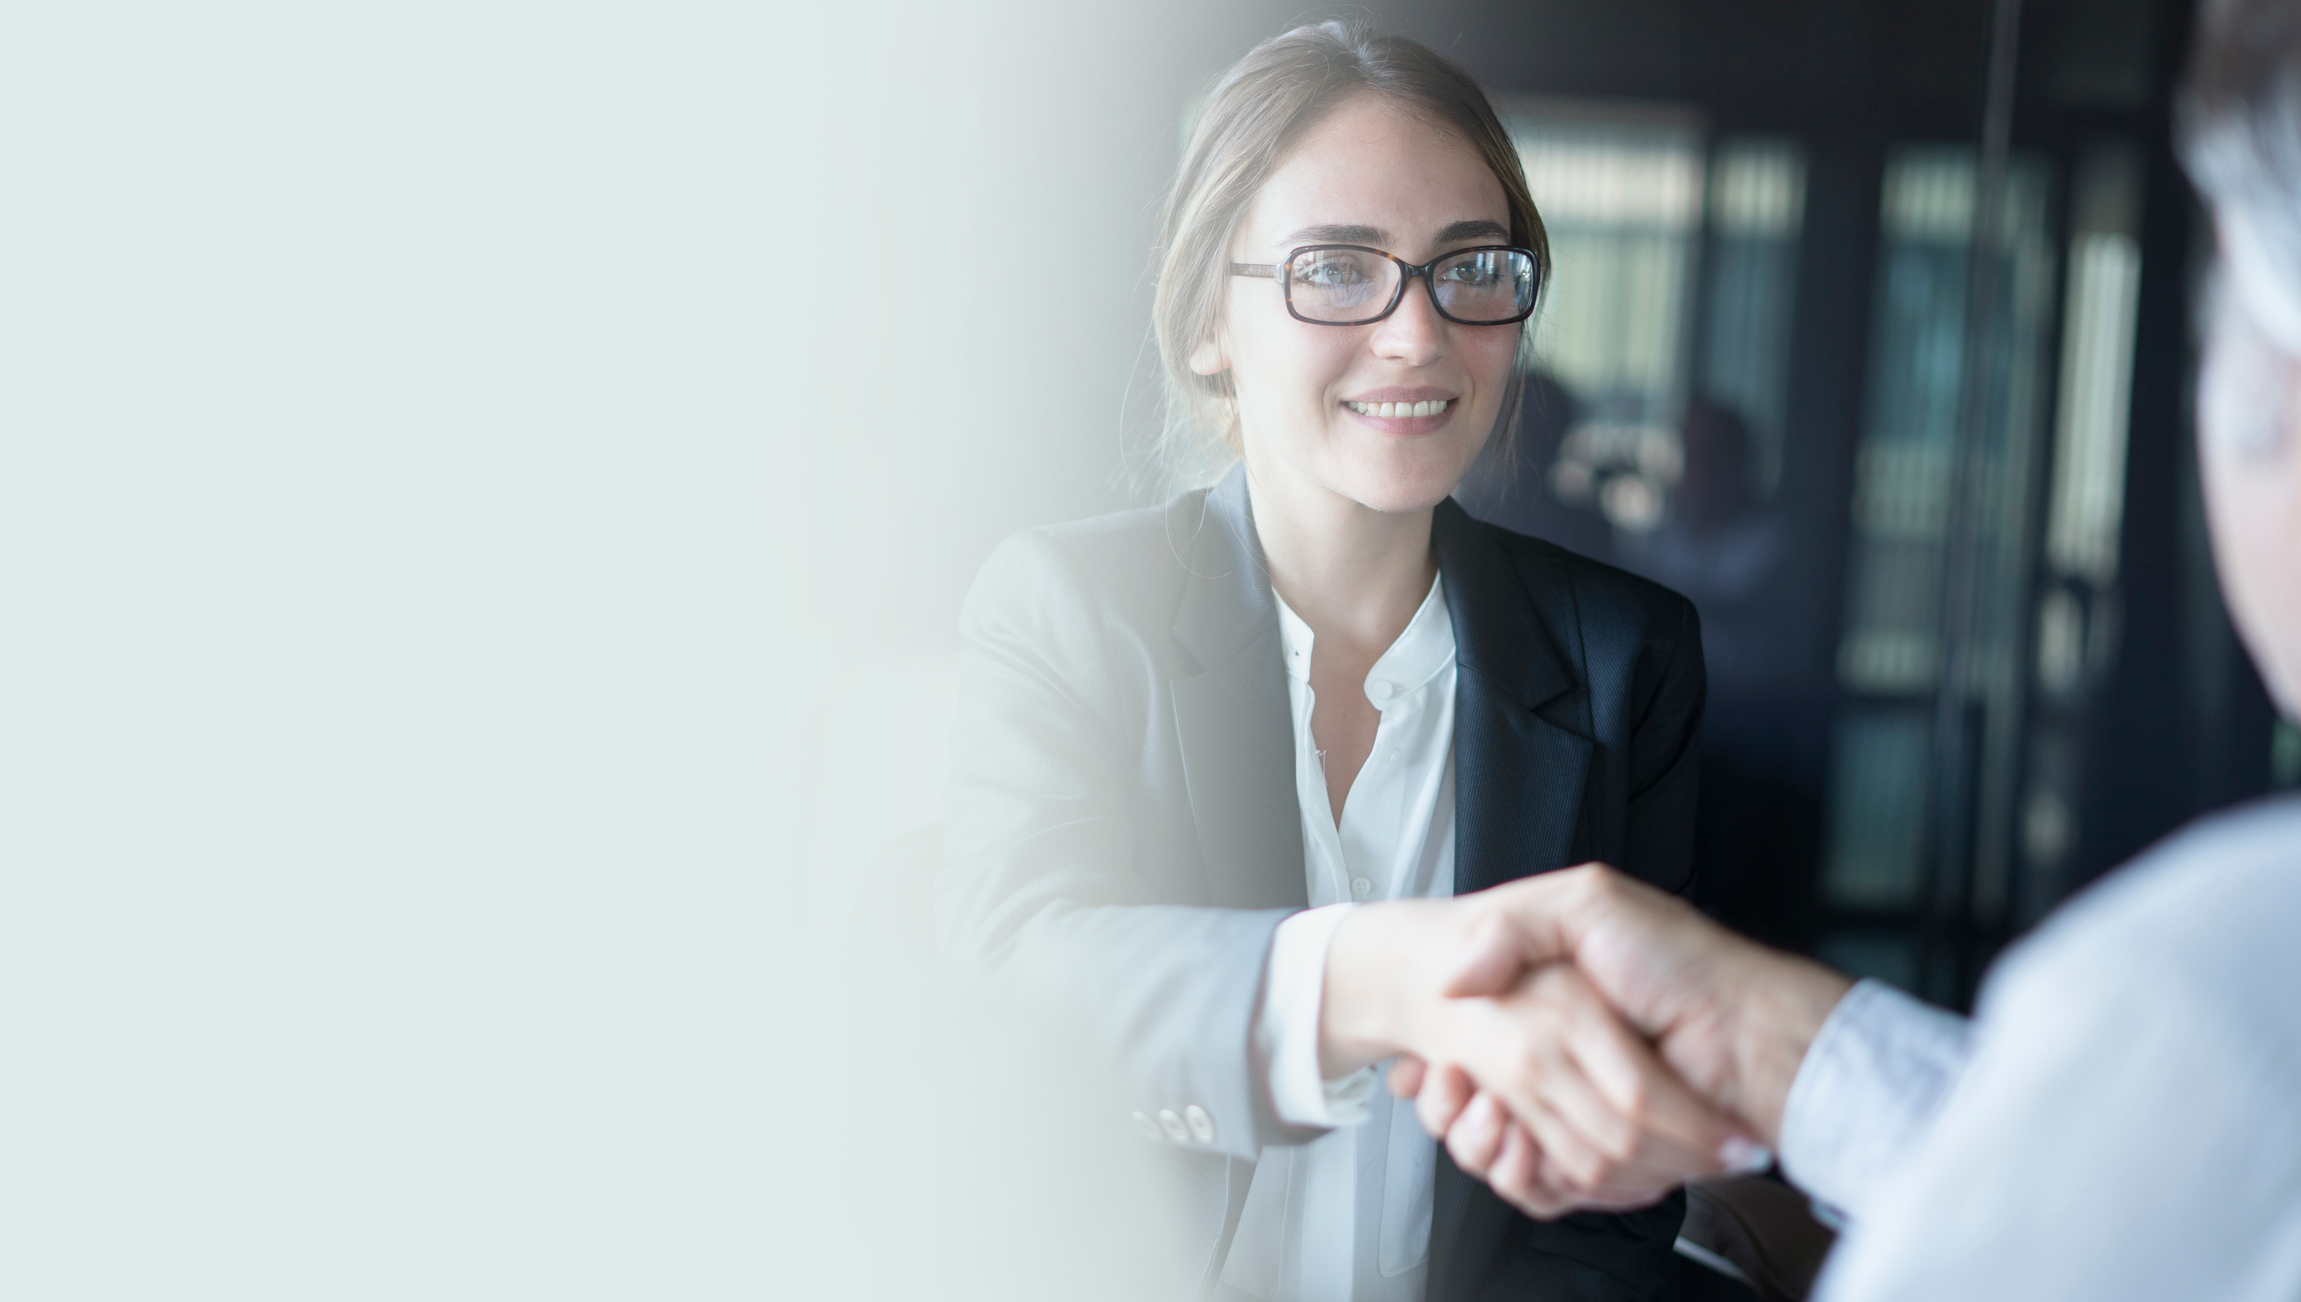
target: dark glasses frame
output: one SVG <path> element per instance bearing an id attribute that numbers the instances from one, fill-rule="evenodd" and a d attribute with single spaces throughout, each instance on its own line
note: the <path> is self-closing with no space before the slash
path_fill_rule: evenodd
<path id="1" fill-rule="evenodd" d="M 1406 290 L 1416 278 L 1424 281 L 1434 309 L 1444 319 L 1457 324 L 1479 326 L 1521 323 L 1532 315 L 1540 295 L 1543 268 L 1540 259 L 1528 248 L 1506 245 L 1485 245 L 1449 251 L 1418 267 L 1382 249 L 1350 244 L 1316 244 L 1293 248 L 1281 264 L 1230 263 L 1230 275 L 1278 279 L 1289 314 L 1297 320 L 1316 325 L 1350 327 L 1376 323 L 1391 315 L 1403 301 Z M 1373 254 L 1396 263 L 1402 272 L 1390 301 L 1377 314 L 1356 320 L 1334 321 L 1308 317 L 1296 309 L 1292 300 L 1291 264 L 1304 254 L 1325 251 L 1349 251 Z M 1534 270 L 1534 286 L 1526 308 L 1512 317 L 1489 320 L 1469 320 L 1451 315 L 1440 302 L 1432 275 L 1437 265 L 1468 254 L 1506 252 L 1524 255 Z"/>

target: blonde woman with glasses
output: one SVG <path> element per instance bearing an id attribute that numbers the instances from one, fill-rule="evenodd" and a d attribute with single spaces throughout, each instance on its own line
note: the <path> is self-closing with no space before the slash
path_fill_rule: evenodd
<path id="1" fill-rule="evenodd" d="M 1218 1298 L 1394 1300 L 1675 1298 L 1680 1195 L 1653 1202 L 1652 1174 L 1763 1161 L 1734 1125 L 1677 1083 L 1566 966 L 1538 970 L 1500 1001 L 1447 999 L 1441 974 L 1487 923 L 1475 891 L 1598 858 L 1669 892 L 1688 888 L 1704 668 L 1694 608 L 1678 595 L 1567 551 L 1471 520 L 1448 495 L 1516 409 L 1527 336 L 1548 261 L 1543 227 L 1507 133 L 1468 74 L 1415 42 L 1330 22 L 1273 37 L 1228 70 L 1198 117 L 1164 213 L 1155 327 L 1177 409 L 1238 459 L 1218 483 L 1156 507 L 1017 535 L 987 562 L 962 614 L 963 684 L 936 912 L 947 960 L 1073 1035 L 1120 1086 L 1108 1115 L 1172 1154 L 1195 1231 L 1171 1250 L 1179 1288 Z M 1462 1174 L 1376 1080 L 1375 1064 L 1402 1053 L 1457 1063 L 1504 1088 L 1518 1118 L 1500 1168 L 1609 1209 L 1538 1221 Z"/>

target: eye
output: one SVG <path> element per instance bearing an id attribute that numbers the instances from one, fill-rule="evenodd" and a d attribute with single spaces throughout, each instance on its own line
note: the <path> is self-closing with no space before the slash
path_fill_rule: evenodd
<path id="1" fill-rule="evenodd" d="M 1449 264 L 1441 270 L 1441 277 L 1449 282 L 1476 287 L 1492 286 L 1503 278 L 1502 268 L 1497 260 L 1485 255 L 1478 255 Z"/>
<path id="2" fill-rule="evenodd" d="M 1315 286 L 1349 286 L 1363 283 L 1369 278 L 1356 259 L 1349 257 L 1323 257 L 1315 256 L 1306 259 L 1296 267 L 1294 278 L 1297 282 Z"/>

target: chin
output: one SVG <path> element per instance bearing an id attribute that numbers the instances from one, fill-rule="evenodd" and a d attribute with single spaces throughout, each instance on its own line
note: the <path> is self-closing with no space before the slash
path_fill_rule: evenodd
<path id="1" fill-rule="evenodd" d="M 1394 469 L 1354 476 L 1347 495 L 1370 509 L 1387 513 L 1404 513 L 1431 509 L 1448 496 L 1459 482 L 1462 472 L 1449 466 L 1445 468 Z"/>

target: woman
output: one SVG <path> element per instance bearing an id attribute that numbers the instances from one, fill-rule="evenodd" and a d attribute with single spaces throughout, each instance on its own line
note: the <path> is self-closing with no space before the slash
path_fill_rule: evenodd
<path id="1" fill-rule="evenodd" d="M 1547 246 L 1512 145 L 1483 94 L 1462 70 L 1413 42 L 1330 22 L 1268 40 L 1230 70 L 1202 110 L 1165 212 L 1156 327 L 1171 387 L 1240 460 L 1217 484 L 1157 507 L 1019 535 L 987 562 L 963 614 L 963 685 L 937 912 L 947 954 L 994 985 L 1059 1017 L 1089 1043 L 1129 1097 L 1120 1109 L 1187 1171 L 1202 1230 L 1177 1256 L 1210 1294 L 1275 1298 L 1676 1297 L 1672 1246 L 1683 1202 L 1539 1224 L 1445 1164 L 1410 1116 L 1375 1089 L 1370 1064 L 1399 1052 L 1438 1053 L 1459 1018 L 1428 975 L 1432 914 L 1413 904 L 1600 857 L 1670 891 L 1687 886 L 1703 667 L 1693 608 L 1669 592 L 1554 547 L 1474 522 L 1447 498 L 1495 429 L 1509 424 Z M 1605 1146 L 1564 1032 L 1526 1053 L 1551 1064 L 1557 1107 L 1528 1121 L 1511 1161 L 1587 1167 Z M 1596 1025 L 1567 989 L 1560 1024 Z"/>

